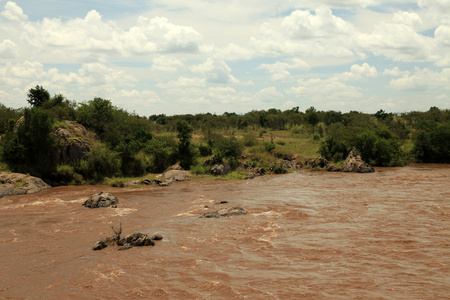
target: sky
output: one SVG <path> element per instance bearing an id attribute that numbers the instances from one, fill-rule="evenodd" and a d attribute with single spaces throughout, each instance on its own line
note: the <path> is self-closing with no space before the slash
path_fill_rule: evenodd
<path id="1" fill-rule="evenodd" d="M 375 112 L 381 109 L 389 112 L 427 111 L 432 105 L 444 109 L 450 109 L 450 0 L 240 0 L 133 0 L 127 1 L 107 0 L 22 0 L 10 1 L 0 0 L 0 103 L 8 107 L 18 108 L 27 106 L 27 91 L 40 84 L 52 94 L 61 94 L 80 103 L 99 97 L 111 100 L 113 105 L 142 116 L 234 112 L 240 114 L 255 110 L 274 108 L 285 110 L 298 106 L 302 112 L 313 105 L 318 110 Z"/>

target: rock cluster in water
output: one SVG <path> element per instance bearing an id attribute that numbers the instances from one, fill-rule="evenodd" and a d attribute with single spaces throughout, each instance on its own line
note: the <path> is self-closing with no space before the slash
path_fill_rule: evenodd
<path id="1" fill-rule="evenodd" d="M 121 228 L 120 231 L 115 233 L 114 235 L 106 238 L 107 239 L 97 241 L 94 245 L 92 249 L 95 250 L 100 250 L 106 248 L 108 245 L 115 246 L 115 245 L 120 246 L 119 251 L 126 250 L 136 247 L 151 246 L 156 246 L 154 241 L 158 241 L 163 239 L 162 235 L 157 234 L 151 237 L 146 234 L 138 232 L 128 235 L 124 237 L 121 237 Z"/>
<path id="2" fill-rule="evenodd" d="M 11 195 L 17 195 L 30 194 L 37 193 L 45 189 L 51 188 L 52 187 L 39 178 L 19 173 L 0 173 L 0 198 L 4 196 Z"/>
<path id="3" fill-rule="evenodd" d="M 81 205 L 89 208 L 91 208 L 108 207 L 117 205 L 119 202 L 118 198 L 109 193 L 100 192 L 98 193 L 93 195 L 88 199 Z"/>
<path id="4" fill-rule="evenodd" d="M 326 170 L 332 172 L 344 172 L 367 173 L 371 173 L 375 172 L 374 168 L 367 163 L 363 161 L 361 157 L 354 148 L 350 152 L 346 159 L 342 165 L 338 167 L 334 165 L 324 158 L 320 157 L 308 160 L 304 163 L 311 168 L 314 169 Z"/>
<path id="5" fill-rule="evenodd" d="M 234 207 L 230 208 L 226 208 L 216 211 L 204 213 L 200 218 L 217 218 L 235 216 L 242 215 L 246 215 L 248 211 L 244 208 L 240 207 Z"/>

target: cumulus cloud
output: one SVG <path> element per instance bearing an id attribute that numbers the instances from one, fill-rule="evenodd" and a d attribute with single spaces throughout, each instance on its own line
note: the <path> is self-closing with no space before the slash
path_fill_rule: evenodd
<path id="1" fill-rule="evenodd" d="M 314 15 L 308 10 L 296 10 L 283 20 L 281 26 L 285 33 L 291 38 L 297 40 L 297 39 L 324 38 L 332 38 L 341 35 L 349 35 L 355 32 L 354 26 L 340 18 L 333 15 L 331 9 L 326 7 L 321 7 L 316 9 Z"/>
<path id="2" fill-rule="evenodd" d="M 238 83 L 239 81 L 231 75 L 230 76 L 231 70 L 229 67 L 224 61 L 209 58 L 202 64 L 196 65 L 191 68 L 193 72 L 200 73 L 204 74 L 207 82 L 212 83 L 222 83 L 220 84 L 229 83 Z"/>
<path id="3" fill-rule="evenodd" d="M 284 95 L 280 92 L 278 91 L 276 87 L 268 87 L 261 90 L 257 93 L 256 92 L 255 98 L 265 103 L 274 103 L 278 100 L 282 99 Z"/>
<path id="4" fill-rule="evenodd" d="M 182 61 L 176 58 L 165 56 L 158 56 L 153 59 L 152 69 L 153 71 L 162 72 L 175 72 L 179 70 L 184 65 Z"/>
<path id="5" fill-rule="evenodd" d="M 273 81 L 289 79 L 291 78 L 291 74 L 288 70 L 292 69 L 305 70 L 309 69 L 309 65 L 301 59 L 296 58 L 292 58 L 287 62 L 282 62 L 278 61 L 273 64 L 261 64 L 257 69 L 265 69 L 271 73 L 271 77 Z"/>
<path id="6" fill-rule="evenodd" d="M 130 30 L 124 34 L 124 40 L 126 49 L 132 53 L 141 54 L 156 52 L 165 52 L 174 53 L 178 52 L 195 53 L 200 51 L 200 47 L 203 41 L 203 36 L 191 27 L 185 26 L 178 26 L 171 23 L 167 18 L 157 17 L 150 19 L 142 16 L 138 18 L 138 24 L 130 28 Z"/>
<path id="7" fill-rule="evenodd" d="M 417 68 L 411 73 L 404 73 L 402 77 L 397 79 L 393 79 L 389 84 L 389 88 L 390 87 L 397 90 L 427 90 L 432 89 L 441 88 L 445 90 L 450 90 L 449 81 L 450 83 L 450 68 L 444 68 L 441 72 L 437 72 L 427 68 L 421 69 Z"/>
<path id="8" fill-rule="evenodd" d="M 376 68 L 366 63 L 361 64 L 363 65 L 356 65 L 356 64 L 351 66 L 351 71 L 336 75 L 340 80 L 344 81 L 355 80 L 359 80 L 365 78 L 374 78 L 378 76 L 378 72 Z"/>
<path id="9" fill-rule="evenodd" d="M 9 1 L 8 1 L 4 7 L 4 11 L 1 12 L 1 15 L 7 19 L 13 21 L 24 21 L 28 19 L 28 18 L 24 13 L 21 7 L 18 6 L 15 2 Z"/>
<path id="10" fill-rule="evenodd" d="M 18 54 L 17 53 L 17 47 L 15 43 L 8 39 L 6 39 L 1 43 L 0 44 L 0 59 L 7 59 L 16 58 Z"/>
<path id="11" fill-rule="evenodd" d="M 356 55 L 352 49 L 352 35 L 356 32 L 354 26 L 341 18 L 334 16 L 330 8 L 321 7 L 312 12 L 309 10 L 295 10 L 288 16 L 284 18 L 279 27 L 266 23 L 261 26 L 257 36 L 250 39 L 250 44 L 256 52 L 265 55 L 275 56 L 280 55 L 295 55 L 316 57 L 321 56 L 346 57 L 352 57 Z"/>
<path id="12" fill-rule="evenodd" d="M 422 35 L 413 30 L 409 25 L 389 23 L 382 23 L 374 27 L 372 34 L 359 34 L 357 38 L 359 44 L 363 50 L 379 55 L 385 56 L 396 61 L 431 61 L 436 58 L 435 45 L 433 38 Z"/>

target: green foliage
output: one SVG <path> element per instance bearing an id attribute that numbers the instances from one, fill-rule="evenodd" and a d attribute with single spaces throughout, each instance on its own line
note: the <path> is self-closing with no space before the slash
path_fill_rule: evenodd
<path id="1" fill-rule="evenodd" d="M 195 151 L 191 145 L 192 132 L 193 130 L 191 126 L 184 120 L 177 121 L 176 127 L 178 134 L 177 136 L 179 140 L 178 147 L 178 153 L 179 157 L 180 165 L 183 169 L 189 169 L 193 163 L 195 158 Z"/>
<path id="2" fill-rule="evenodd" d="M 314 127 L 319 123 L 319 117 L 317 113 L 316 114 L 316 110 L 314 107 L 310 107 L 310 108 L 306 110 L 306 122 L 310 125 Z"/>
<path id="3" fill-rule="evenodd" d="M 271 152 L 274 150 L 275 150 L 276 147 L 274 143 L 272 142 L 264 142 L 264 146 L 266 151 L 270 153 Z"/>
<path id="4" fill-rule="evenodd" d="M 212 155 L 212 148 L 208 145 L 203 145 L 203 144 L 198 146 L 199 155 L 202 157 L 206 157 Z"/>
<path id="5" fill-rule="evenodd" d="M 94 98 L 94 100 L 82 103 L 79 107 L 77 111 L 77 121 L 86 127 L 92 130 L 102 137 L 103 137 L 107 125 L 113 121 L 113 107 L 110 100 L 99 98 Z"/>
<path id="6" fill-rule="evenodd" d="M 89 179 L 95 182 L 100 182 L 106 177 L 116 176 L 120 173 L 121 161 L 118 153 L 113 151 L 106 148 L 102 145 L 98 145 L 92 148 L 88 156 L 85 160 L 81 160 L 75 168 L 76 172 L 81 174 L 84 178 Z"/>
<path id="7" fill-rule="evenodd" d="M 13 108 L 8 108 L 2 104 L 0 102 L 0 134 L 2 134 L 6 133 L 7 128 L 7 124 L 9 120 L 13 120 L 14 124 L 20 117 L 22 113 L 18 110 L 12 109 Z"/>
<path id="8" fill-rule="evenodd" d="M 224 137 L 222 136 L 217 138 L 214 142 L 213 154 L 214 152 L 213 161 L 215 163 L 222 163 L 226 159 L 231 159 L 230 165 L 235 165 L 235 162 L 242 153 L 243 149 L 243 146 L 237 138 L 233 136 L 231 137 Z"/>
<path id="9" fill-rule="evenodd" d="M 209 172 L 209 168 L 205 167 L 200 164 L 196 164 L 192 166 L 190 170 L 191 173 L 197 175 L 201 175 L 208 174 Z"/>
<path id="10" fill-rule="evenodd" d="M 414 140 L 414 147 L 413 151 L 419 161 L 430 163 L 450 163 L 450 124 L 441 125 L 437 125 L 435 121 L 431 121 L 427 123 L 431 125 L 429 128 L 425 128 L 423 122 L 421 125 L 421 131 L 417 135 Z"/>
<path id="11" fill-rule="evenodd" d="M 48 91 L 41 86 L 37 85 L 36 86 L 36 87 L 30 89 L 27 95 L 27 100 L 29 104 L 33 107 L 39 107 L 43 105 L 46 102 L 50 100 L 50 95 Z"/>
<path id="12" fill-rule="evenodd" d="M 366 131 L 356 137 L 355 146 L 361 155 L 362 159 L 368 162 L 372 165 L 388 167 L 389 166 L 400 166 L 405 164 L 405 154 L 401 148 L 400 144 L 397 138 L 391 137 L 382 132 L 377 133 L 373 131 Z"/>
<path id="13" fill-rule="evenodd" d="M 248 132 L 244 134 L 243 140 L 243 144 L 247 147 L 251 147 L 256 145 L 258 141 L 256 135 L 252 132 Z"/>
<path id="14" fill-rule="evenodd" d="M 145 149 L 146 153 L 151 155 L 150 167 L 150 171 L 157 173 L 163 172 L 167 168 L 175 163 L 177 158 L 177 144 L 172 138 L 168 137 L 159 136 L 154 138 L 148 142 L 147 146 Z"/>
<path id="15" fill-rule="evenodd" d="M 319 151 L 320 155 L 324 158 L 330 161 L 336 162 L 340 161 L 345 158 L 348 154 L 349 150 L 343 141 L 336 140 L 336 139 L 332 137 L 328 137 L 321 143 Z"/>
<path id="16" fill-rule="evenodd" d="M 52 128 L 52 121 L 48 114 L 36 108 L 25 109 L 24 118 L 15 131 L 14 128 L 14 122 L 12 119 L 8 124 L 7 131 L 2 140 L 2 158 L 9 166 L 13 170 L 32 174 L 36 176 L 47 176 L 53 172 L 56 167 L 54 160 L 55 146 L 56 146 L 55 139 L 50 135 Z"/>
<path id="17" fill-rule="evenodd" d="M 74 184 L 78 185 L 83 183 L 83 179 L 81 175 L 75 172 L 75 170 L 74 166 L 68 165 L 58 165 L 57 168 L 56 173 L 51 177 L 54 177 L 56 181 L 57 180 L 59 185 L 60 184 L 65 185 Z"/>

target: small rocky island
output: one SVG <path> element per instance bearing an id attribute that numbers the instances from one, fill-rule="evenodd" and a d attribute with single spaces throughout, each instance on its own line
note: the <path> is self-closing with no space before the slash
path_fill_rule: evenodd
<path id="1" fill-rule="evenodd" d="M 51 188 L 52 187 L 39 178 L 24 174 L 18 173 L 5 173 L 0 173 L 0 198 L 10 195 L 20 195 L 37 193 L 42 191 L 42 190 Z"/>

